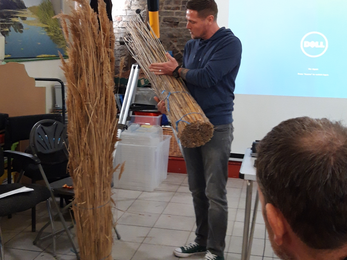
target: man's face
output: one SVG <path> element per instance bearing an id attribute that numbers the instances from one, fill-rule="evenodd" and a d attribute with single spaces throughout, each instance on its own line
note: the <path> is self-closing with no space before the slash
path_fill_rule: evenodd
<path id="1" fill-rule="evenodd" d="M 186 14 L 186 18 L 187 22 L 186 27 L 189 31 L 192 39 L 204 39 L 204 38 L 206 35 L 208 26 L 209 26 L 207 18 L 201 18 L 198 16 L 198 12 L 194 10 L 187 9 Z"/>
<path id="2" fill-rule="evenodd" d="M 258 185 L 258 187 L 259 199 L 261 203 L 262 211 L 263 216 L 265 224 L 268 234 L 269 239 L 274 252 L 280 259 L 285 260 L 295 260 L 295 258 L 291 252 L 283 245 L 278 245 L 274 240 L 274 234 L 267 218 L 267 215 L 265 206 L 265 202 L 264 197 L 259 187 Z"/>

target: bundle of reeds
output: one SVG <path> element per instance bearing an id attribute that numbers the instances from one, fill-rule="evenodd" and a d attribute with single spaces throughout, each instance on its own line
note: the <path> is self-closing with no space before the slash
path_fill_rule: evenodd
<path id="1" fill-rule="evenodd" d="M 68 89 L 67 94 L 69 157 L 69 170 L 72 177 L 75 196 L 73 204 L 74 215 L 76 222 L 76 229 L 81 260 L 89 260 L 112 259 L 112 230 L 113 224 L 111 208 L 112 204 L 111 195 L 111 187 L 113 172 L 112 155 L 117 137 L 117 124 L 116 117 L 117 111 L 113 92 L 114 88 L 114 46 L 115 42 L 112 23 L 108 19 L 104 1 L 99 1 L 99 16 L 92 10 L 87 0 L 76 0 L 78 8 L 69 15 L 62 14 L 58 16 L 61 20 L 65 38 L 68 43 L 67 51 L 69 59 L 66 63 L 61 56 L 62 68 L 66 77 Z"/>
<path id="2" fill-rule="evenodd" d="M 200 107 L 188 91 L 183 81 L 167 75 L 156 75 L 148 69 L 150 64 L 168 61 L 165 50 L 160 41 L 155 35 L 155 33 L 149 29 L 139 16 L 135 16 L 132 20 L 128 22 L 126 28 L 129 35 L 124 38 L 127 46 L 133 57 L 139 64 L 149 79 L 156 94 L 161 100 L 165 100 L 169 119 L 178 133 L 178 136 L 183 146 L 189 148 L 198 147 L 203 145 L 211 139 L 213 134 L 213 126 L 209 121 Z"/>

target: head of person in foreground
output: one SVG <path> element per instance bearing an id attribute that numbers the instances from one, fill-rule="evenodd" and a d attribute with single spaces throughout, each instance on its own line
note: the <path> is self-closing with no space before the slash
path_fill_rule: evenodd
<path id="1" fill-rule="evenodd" d="M 258 155 L 256 165 L 259 196 L 262 206 L 262 211 L 269 237 L 274 251 L 281 259 L 288 260 L 294 259 L 317 260 L 324 259 L 335 260 L 342 260 L 347 259 L 347 128 L 338 122 L 332 122 L 327 119 L 313 119 L 306 116 L 285 121 L 276 126 L 262 139 L 257 148 Z"/>

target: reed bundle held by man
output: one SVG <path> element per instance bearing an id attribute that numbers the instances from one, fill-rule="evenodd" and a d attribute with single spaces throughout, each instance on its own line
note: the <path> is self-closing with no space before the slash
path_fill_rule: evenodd
<path id="1" fill-rule="evenodd" d="M 104 1 L 99 1 L 99 16 L 92 10 L 87 0 L 77 0 L 78 5 L 77 9 L 73 9 L 71 15 L 60 14 L 64 34 L 68 44 L 67 52 L 69 57 L 68 62 L 61 57 L 62 65 L 68 84 L 67 99 L 68 121 L 69 155 L 69 170 L 72 177 L 75 196 L 73 204 L 73 209 L 76 222 L 76 229 L 81 259 L 88 260 L 112 259 L 112 228 L 113 224 L 111 208 L 112 204 L 111 195 L 111 185 L 113 173 L 113 159 L 112 154 L 117 137 L 117 124 L 116 117 L 117 111 L 113 94 L 114 84 L 114 40 L 113 27 L 107 16 Z"/>
<path id="2" fill-rule="evenodd" d="M 165 54 L 165 50 L 153 31 L 151 32 L 139 16 L 137 16 L 127 23 L 126 29 L 129 34 L 124 38 L 127 46 L 133 57 L 139 64 L 149 79 L 156 94 L 161 100 L 165 100 L 166 104 L 168 118 L 178 132 L 178 136 L 183 146 L 190 148 L 202 146 L 212 138 L 213 132 L 213 126 L 209 121 L 200 107 L 188 91 L 185 86 L 183 81 L 167 75 L 156 75 L 148 69 L 149 65 L 153 63 L 164 62 L 168 61 Z"/>

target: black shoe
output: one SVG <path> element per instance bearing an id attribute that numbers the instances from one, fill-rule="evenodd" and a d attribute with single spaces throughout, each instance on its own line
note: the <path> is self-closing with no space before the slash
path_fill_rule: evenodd
<path id="1" fill-rule="evenodd" d="M 214 254 L 209 251 L 208 250 L 205 256 L 205 260 L 224 260 L 224 257 L 222 256 L 218 256 Z"/>
<path id="2" fill-rule="evenodd" d="M 195 242 L 193 242 L 185 246 L 177 248 L 173 252 L 175 256 L 183 258 L 198 254 L 206 253 L 206 246 L 201 246 L 197 243 Z"/>

